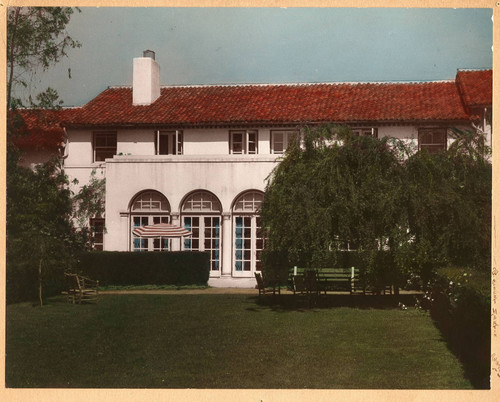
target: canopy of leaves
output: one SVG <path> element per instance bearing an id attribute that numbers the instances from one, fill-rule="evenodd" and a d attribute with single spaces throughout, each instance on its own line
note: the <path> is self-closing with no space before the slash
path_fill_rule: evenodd
<path id="1" fill-rule="evenodd" d="M 105 213 L 105 193 L 106 183 L 105 178 L 98 178 L 95 170 L 93 170 L 88 184 L 82 186 L 78 193 L 74 195 L 72 199 L 73 205 L 73 219 L 79 230 L 83 238 L 87 239 L 86 243 L 89 248 L 91 247 L 92 235 L 96 228 L 90 227 L 91 218 L 104 217 Z M 73 184 L 77 184 L 76 179 Z"/>
<path id="2" fill-rule="evenodd" d="M 7 180 L 7 265 L 8 290 L 7 295 L 9 300 L 19 298 L 35 298 L 38 278 L 38 270 L 42 266 L 42 282 L 59 273 L 62 278 L 62 271 L 70 268 L 74 261 L 73 252 L 82 247 L 78 236 L 75 232 L 71 221 L 72 209 L 72 204 L 70 191 L 67 187 L 67 178 L 56 161 L 51 161 L 45 164 L 37 166 L 34 170 L 18 166 L 15 159 L 9 161 Z M 21 278 L 28 283 L 20 283 Z"/>
<path id="3" fill-rule="evenodd" d="M 420 245 L 421 264 L 425 259 L 428 269 L 449 264 L 461 266 L 471 266 L 487 271 L 490 265 L 491 249 L 492 166 L 488 159 L 489 151 L 484 143 L 484 136 L 476 132 L 456 130 L 454 135 L 456 139 L 447 151 L 431 155 L 426 152 L 420 152 L 409 158 L 406 164 L 408 196 L 408 213 L 411 233 L 415 235 L 415 248 Z M 424 259 L 423 248 L 426 252 Z"/>
<path id="4" fill-rule="evenodd" d="M 384 245 L 402 218 L 401 214 L 402 196 L 402 168 L 386 140 L 354 135 L 348 130 L 336 127 L 323 127 L 313 131 L 306 129 L 302 147 L 298 142 L 289 148 L 282 162 L 277 166 L 269 180 L 262 209 L 262 214 L 265 226 L 269 228 L 269 246 L 276 250 L 286 250 L 298 253 L 307 252 L 311 253 L 311 262 L 315 263 L 347 241 L 365 251 L 377 251 Z"/>
<path id="5" fill-rule="evenodd" d="M 367 272 L 374 270 L 378 251 L 383 250 L 391 257 L 383 262 L 395 276 L 407 271 L 426 276 L 439 266 L 450 264 L 479 268 L 489 266 L 491 233 L 491 166 L 482 133 L 454 130 L 455 143 L 446 151 L 430 155 L 425 150 L 408 157 L 407 146 L 394 139 L 354 136 L 348 128 L 322 127 L 311 131 L 306 128 L 301 143 L 297 140 L 288 149 L 282 161 L 269 177 L 262 209 L 263 224 L 268 228 L 267 250 L 286 251 L 289 259 L 298 261 L 300 256 L 308 255 L 305 263 L 314 266 L 331 257 L 347 241 L 355 245 Z"/>
<path id="6" fill-rule="evenodd" d="M 39 69 L 45 70 L 67 55 L 68 49 L 80 47 L 80 43 L 72 39 L 65 31 L 73 12 L 72 7 L 9 7 L 7 13 L 7 65 L 8 69 L 7 102 L 10 107 L 19 103 L 20 99 L 12 100 L 12 93 L 15 86 L 20 85 L 26 87 L 28 83 L 28 76 Z"/>

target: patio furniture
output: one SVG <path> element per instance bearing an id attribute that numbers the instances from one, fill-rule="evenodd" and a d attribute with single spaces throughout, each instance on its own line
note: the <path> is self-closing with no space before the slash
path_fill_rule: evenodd
<path id="1" fill-rule="evenodd" d="M 365 292 L 364 282 L 360 280 L 359 269 L 353 267 L 349 268 L 301 268 L 295 267 L 289 270 L 289 288 L 295 293 L 313 292 L 322 293 L 341 291 L 348 292 L 352 294 L 357 291 Z"/>
<path id="2" fill-rule="evenodd" d="M 262 275 L 263 274 L 255 272 L 255 276 L 259 292 L 259 296 L 268 294 L 273 293 L 271 294 L 276 295 L 276 293 L 280 294 L 280 291 L 279 280 L 265 280 Z"/>
<path id="3" fill-rule="evenodd" d="M 98 289 L 99 285 L 99 281 L 89 279 L 89 278 L 76 274 L 69 273 L 65 273 L 65 277 L 67 285 L 67 290 L 68 302 L 81 304 L 87 302 L 93 302 L 97 303 L 99 294 Z"/>

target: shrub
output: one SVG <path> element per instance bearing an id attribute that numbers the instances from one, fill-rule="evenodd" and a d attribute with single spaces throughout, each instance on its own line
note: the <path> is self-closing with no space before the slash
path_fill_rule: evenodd
<path id="1" fill-rule="evenodd" d="M 92 251 L 83 253 L 79 256 L 78 271 L 84 275 L 97 280 L 104 286 L 111 285 L 200 285 L 206 285 L 209 277 L 210 261 L 210 253 L 200 252 L 161 252 L 151 253 Z"/>
<path id="2" fill-rule="evenodd" d="M 489 291 L 484 292 L 477 286 L 477 282 L 469 283 L 470 273 L 463 269 L 446 269 L 439 272 L 435 277 L 428 291 L 424 296 L 424 304 L 430 311 L 431 316 L 436 323 L 450 347 L 463 363 L 467 375 L 477 388 L 489 388 L 490 362 L 491 347 L 490 342 L 490 313 L 491 303 Z"/>

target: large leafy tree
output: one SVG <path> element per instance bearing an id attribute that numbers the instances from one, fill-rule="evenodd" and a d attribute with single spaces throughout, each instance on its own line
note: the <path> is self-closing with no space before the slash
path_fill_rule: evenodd
<path id="1" fill-rule="evenodd" d="M 282 161 L 275 169 L 269 179 L 262 209 L 263 222 L 269 229 L 268 250 L 285 253 L 291 263 L 309 264 L 313 266 L 335 263 L 335 252 L 347 241 L 356 246 L 360 266 L 375 285 L 380 277 L 390 278 L 396 286 L 404 273 L 414 273 L 427 280 L 436 268 L 449 264 L 484 269 L 489 268 L 491 236 L 491 186 L 492 176 L 489 150 L 481 132 L 453 130 L 454 141 L 448 150 L 434 154 L 423 151 L 414 153 L 404 144 L 392 139 L 354 136 L 349 129 L 321 127 L 315 130 L 303 129 L 303 142 L 296 141 L 287 151 Z"/>
<path id="2" fill-rule="evenodd" d="M 488 270 L 490 265 L 491 251 L 491 205 L 492 168 L 489 160 L 490 150 L 485 144 L 483 133 L 475 130 L 455 130 L 451 133 L 455 141 L 447 151 L 434 154 L 420 152 L 412 156 L 406 163 L 408 198 L 408 214 L 411 232 L 414 236 L 411 248 L 413 263 L 425 278 L 437 267 L 450 264 L 461 266 L 467 266 L 482 270 Z"/>
<path id="3" fill-rule="evenodd" d="M 66 31 L 66 27 L 74 11 L 71 7 L 9 7 L 7 13 L 7 74 L 7 104 L 9 108 L 19 104 L 20 99 L 13 96 L 16 85 L 27 87 L 31 76 L 38 70 L 46 70 L 66 56 L 69 49 L 81 46 L 80 43 L 71 38 Z M 53 90 L 49 91 L 49 97 L 53 94 Z"/>
<path id="4" fill-rule="evenodd" d="M 298 141 L 288 149 L 283 161 L 275 168 L 268 182 L 262 212 L 264 223 L 269 229 L 269 248 L 279 251 L 286 251 L 292 259 L 307 255 L 307 262 L 313 265 L 324 264 L 334 256 L 337 249 L 347 242 L 356 248 L 368 275 L 377 270 L 377 256 L 382 249 L 391 248 L 401 236 L 402 228 L 406 226 L 402 205 L 404 200 L 402 167 L 395 155 L 395 150 L 387 140 L 354 135 L 349 129 L 340 127 L 322 127 L 314 130 L 304 129 L 302 145 Z"/>
<path id="5" fill-rule="evenodd" d="M 72 203 L 70 191 L 67 186 L 67 178 L 61 169 L 57 160 L 48 162 L 31 169 L 20 167 L 15 160 L 9 160 L 7 183 L 7 297 L 8 301 L 38 298 L 43 305 L 42 285 L 56 276 L 62 277 L 62 272 L 72 266 L 74 252 L 81 247 L 79 237 L 73 229 L 71 220 L 72 210 Z"/>
<path id="6" fill-rule="evenodd" d="M 70 49 L 81 45 L 66 34 L 66 29 L 74 9 L 64 7 L 10 7 L 7 12 L 7 104 L 9 111 L 7 117 L 7 276 L 7 297 L 9 301 L 32 298 L 37 294 L 41 305 L 43 301 L 42 286 L 55 273 L 71 267 L 74 261 L 73 252 L 79 241 L 75 233 L 70 219 L 72 210 L 71 194 L 67 186 L 67 179 L 61 167 L 61 161 L 56 159 L 33 169 L 21 168 L 18 163 L 20 152 L 12 140 L 17 136 L 28 134 L 21 114 L 15 112 L 15 108 L 22 105 L 21 99 L 15 95 L 17 86 L 27 87 L 31 76 L 40 70 L 46 70 L 65 56 Z M 49 88 L 44 92 L 29 98 L 29 105 L 42 109 L 49 109 L 58 107 L 60 103 L 56 90 Z"/>

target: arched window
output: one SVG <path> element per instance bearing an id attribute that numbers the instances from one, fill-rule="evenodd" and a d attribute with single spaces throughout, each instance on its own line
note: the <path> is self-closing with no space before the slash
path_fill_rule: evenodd
<path id="1" fill-rule="evenodd" d="M 136 227 L 161 223 L 170 223 L 170 205 L 166 197 L 162 194 L 156 191 L 149 190 L 141 193 L 134 198 L 130 204 L 131 222 L 131 249 L 134 251 L 162 251 L 170 249 L 170 240 L 166 238 L 140 238 L 132 233 L 133 229 Z"/>
<path id="2" fill-rule="evenodd" d="M 234 242 L 233 247 L 233 274 L 236 276 L 252 276 L 254 272 L 262 270 L 261 255 L 264 245 L 264 239 L 262 234 L 260 210 L 264 195 L 259 191 L 249 191 L 242 194 L 235 200 L 232 211 L 233 213 Z"/>
<path id="3" fill-rule="evenodd" d="M 207 191 L 196 191 L 187 196 L 181 206 L 181 210 L 183 226 L 192 232 L 191 237 L 184 240 L 184 250 L 199 251 L 209 251 L 211 255 L 211 271 L 214 273 L 220 272 L 220 255 L 221 223 L 222 205 L 215 195 Z"/>
<path id="4" fill-rule="evenodd" d="M 146 191 L 136 196 L 131 204 L 131 211 L 134 212 L 170 212 L 170 206 L 167 199 L 160 193 L 156 191 Z"/>

